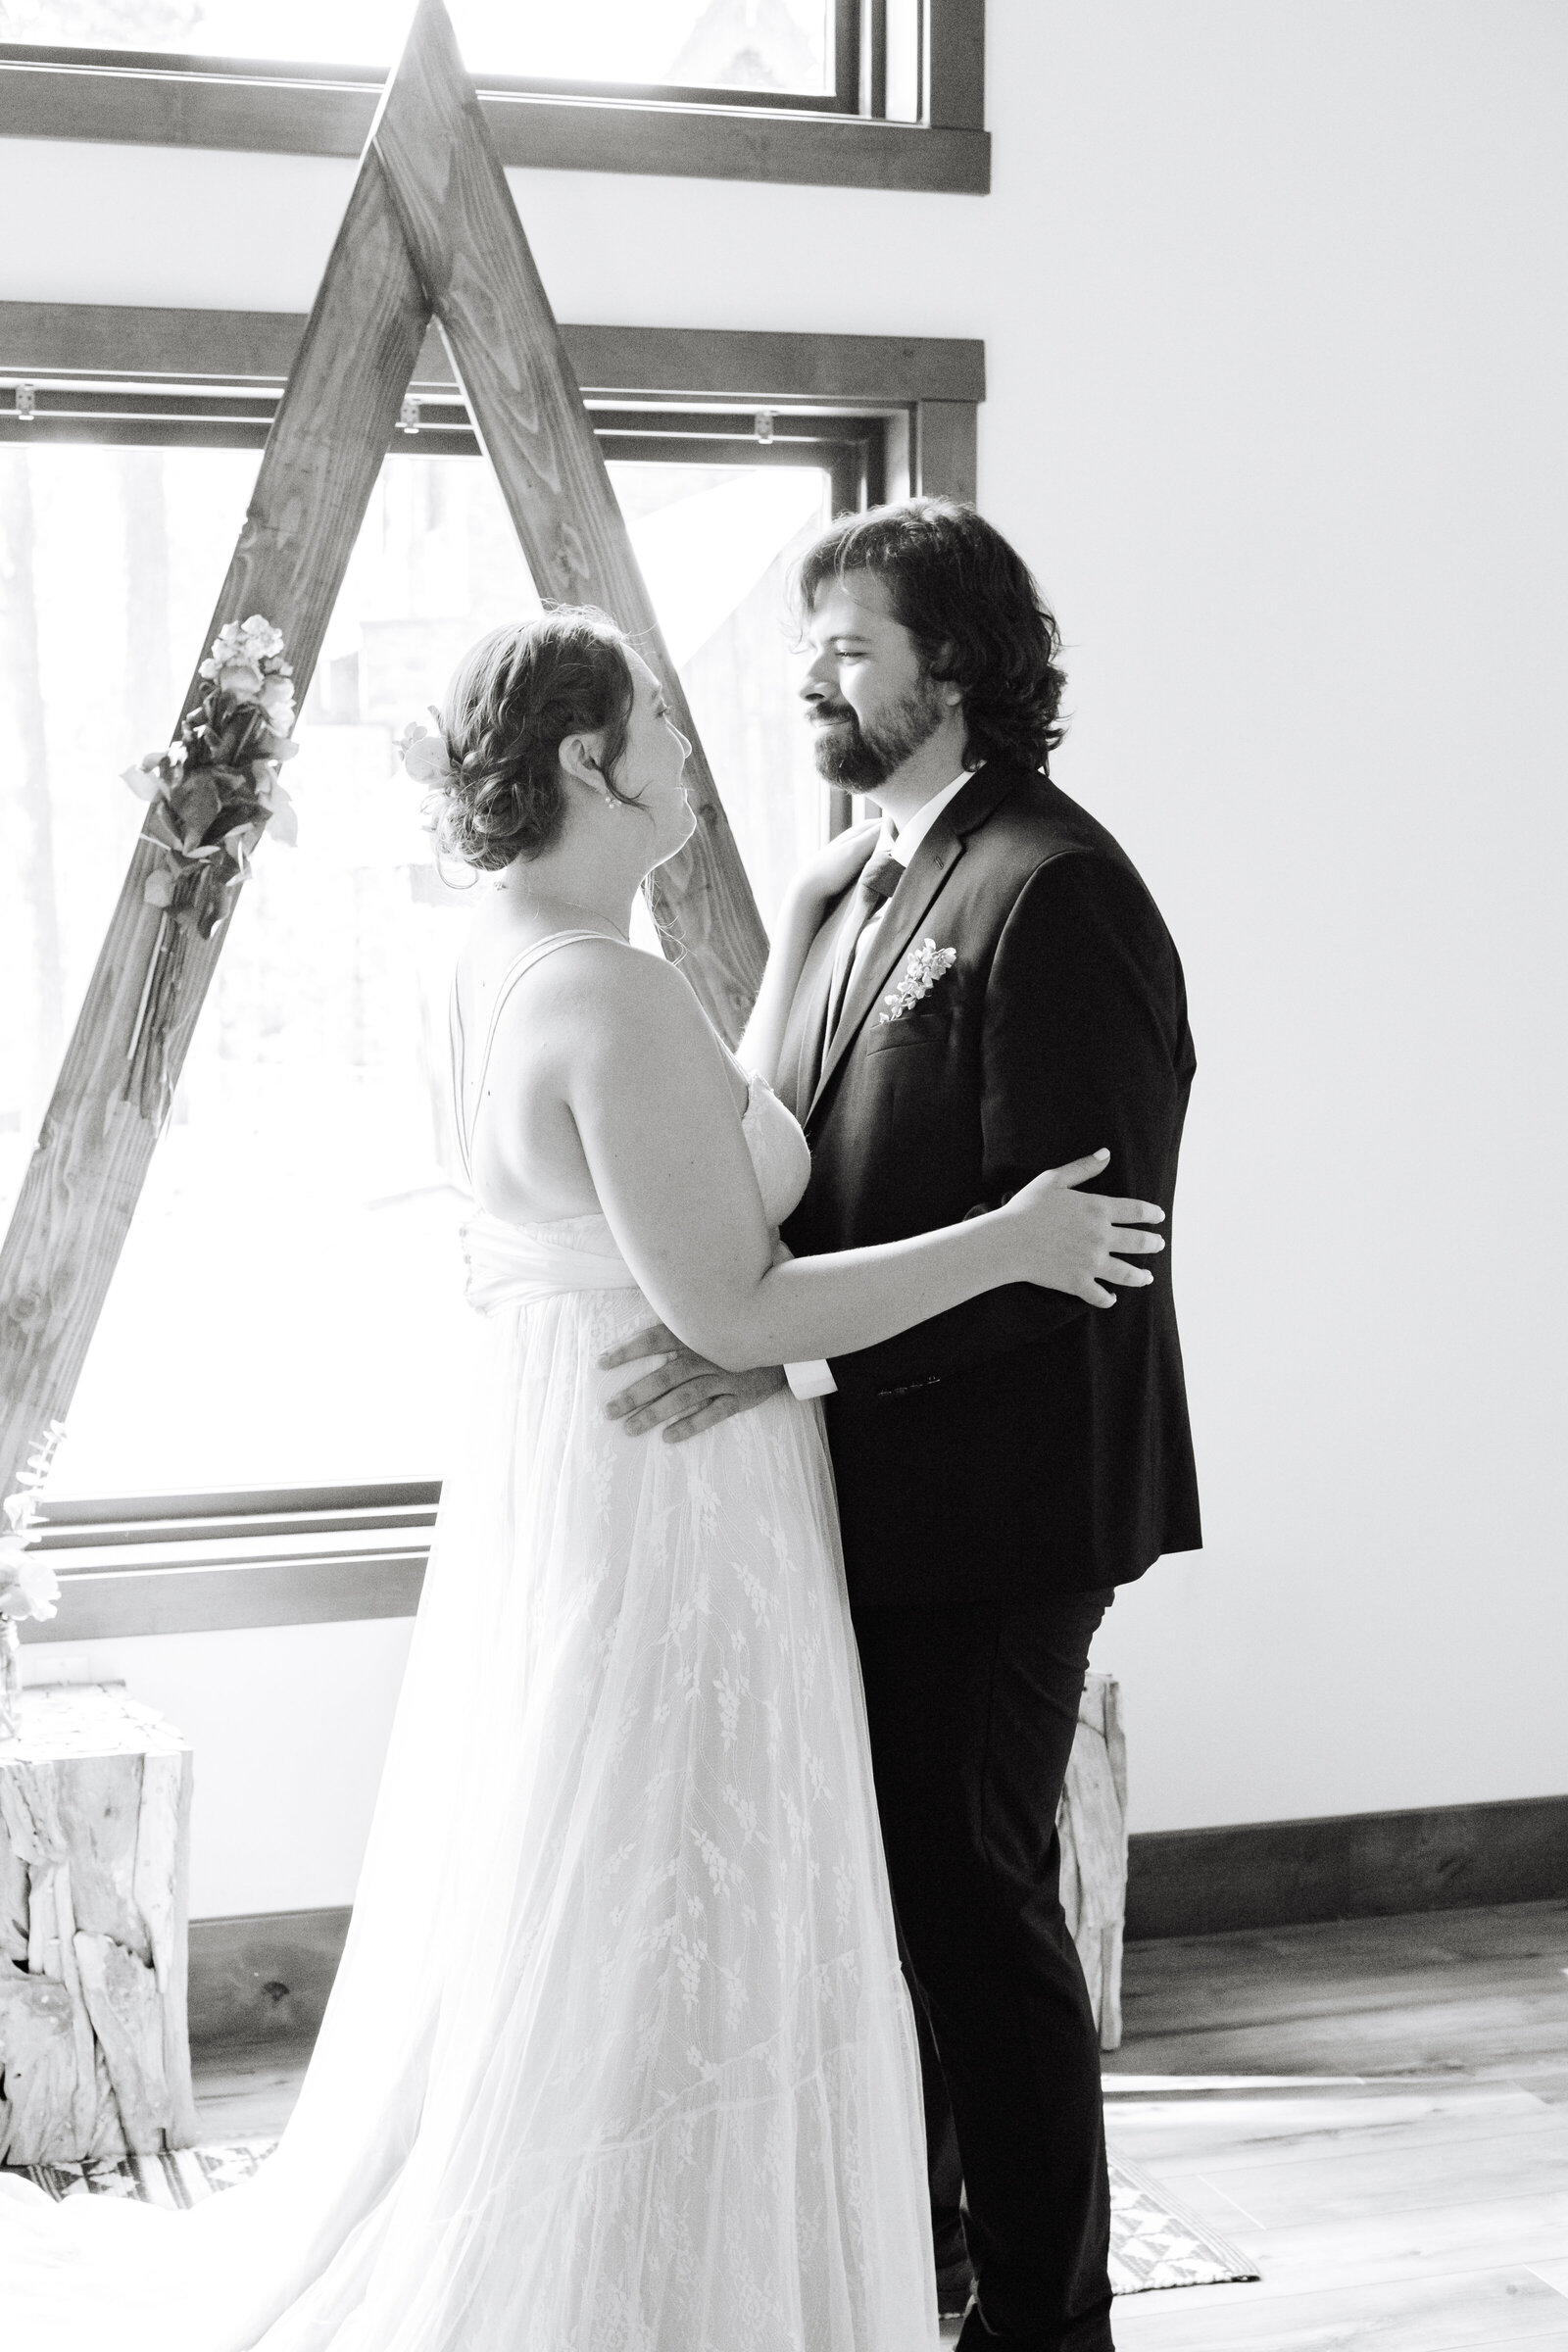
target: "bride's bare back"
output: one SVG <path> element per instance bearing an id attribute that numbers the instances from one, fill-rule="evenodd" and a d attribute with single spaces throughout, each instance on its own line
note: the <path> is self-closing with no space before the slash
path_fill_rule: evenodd
<path id="1" fill-rule="evenodd" d="M 649 966 L 660 960 L 605 932 L 554 931 L 542 923 L 525 923 L 499 909 L 497 919 L 478 918 L 460 961 L 456 990 L 456 1109 L 468 1150 L 474 1194 L 486 1210 L 515 1223 L 531 1223 L 595 1212 L 601 1206 L 569 1102 L 571 1057 L 582 1047 L 584 1028 L 612 1012 L 613 993 L 599 988 L 600 968 L 612 957 L 633 957 L 636 980 L 647 981 Z M 745 1111 L 747 1080 L 726 1054 L 729 1099 L 738 1117 Z"/>

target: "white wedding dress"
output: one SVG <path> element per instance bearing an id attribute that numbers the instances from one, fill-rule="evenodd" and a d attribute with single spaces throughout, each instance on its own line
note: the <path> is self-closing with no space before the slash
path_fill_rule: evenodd
<path id="1" fill-rule="evenodd" d="M 0 2344 L 15 2352 L 933 2352 L 937 2333 L 916 2047 L 896 1949 L 820 1412 L 783 1393 L 683 1445 L 631 1437 L 605 1417 L 599 1356 L 653 1318 L 602 1217 L 516 1226 L 480 1211 L 466 1228 L 470 1298 L 485 1316 L 464 1459 L 450 1470 L 345 1956 L 300 2099 L 279 2150 L 253 2179 L 186 2214 L 84 2196 L 56 2205 L 16 2177 L 0 2182 Z M 799 1126 L 763 1085 L 753 1082 L 743 1127 L 769 1221 L 776 1227 L 804 1190 L 809 1159 Z M 564 934 L 513 966 L 505 990 Z"/>

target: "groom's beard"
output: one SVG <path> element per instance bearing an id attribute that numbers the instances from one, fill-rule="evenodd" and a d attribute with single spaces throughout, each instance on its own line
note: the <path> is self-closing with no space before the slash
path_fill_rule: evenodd
<path id="1" fill-rule="evenodd" d="M 928 741 L 942 723 L 946 709 L 937 681 L 924 676 L 916 686 L 879 719 L 863 726 L 848 704 L 825 701 L 816 705 L 813 719 L 815 764 L 824 781 L 844 789 L 870 793 Z"/>

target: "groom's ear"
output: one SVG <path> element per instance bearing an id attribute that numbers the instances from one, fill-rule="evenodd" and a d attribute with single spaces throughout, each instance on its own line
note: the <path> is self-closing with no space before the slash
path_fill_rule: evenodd
<path id="1" fill-rule="evenodd" d="M 951 710 L 962 708 L 962 691 L 951 676 L 956 649 L 951 641 L 943 641 L 936 650 L 929 666 L 929 675 L 939 688 L 945 702 Z"/>

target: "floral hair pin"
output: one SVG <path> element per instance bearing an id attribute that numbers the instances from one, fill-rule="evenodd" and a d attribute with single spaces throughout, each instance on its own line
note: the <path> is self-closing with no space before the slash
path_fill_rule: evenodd
<path id="1" fill-rule="evenodd" d="M 956 952 L 953 947 L 938 948 L 934 940 L 925 937 L 909 954 L 903 972 L 894 988 L 885 994 L 882 1003 L 889 1008 L 879 1014 L 879 1025 L 887 1025 L 901 1018 L 930 994 L 937 983 L 956 962 Z"/>
<path id="2" fill-rule="evenodd" d="M 422 784 L 440 784 L 450 781 L 453 775 L 450 751 L 441 727 L 439 714 L 431 705 L 430 715 L 437 722 L 434 734 L 417 721 L 411 721 L 397 739 L 397 746 L 405 770 L 412 779 Z"/>

